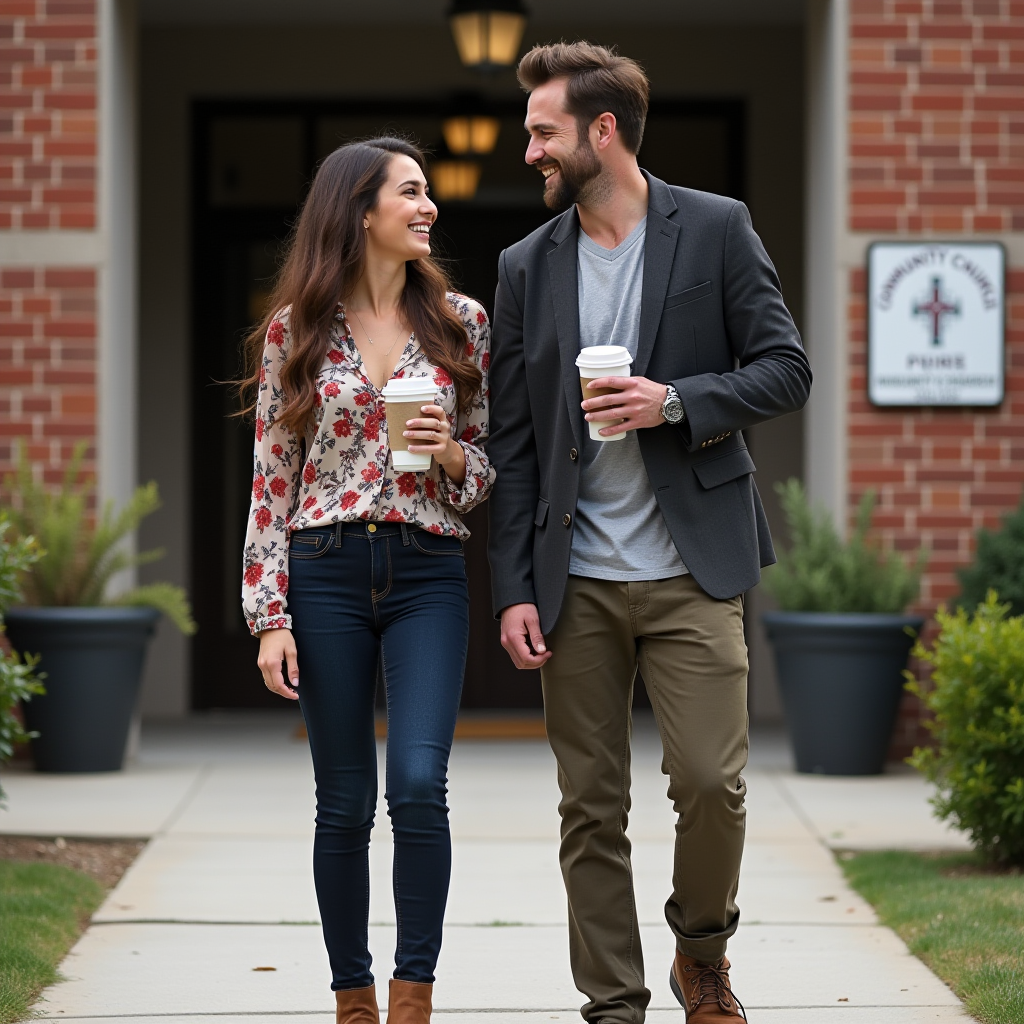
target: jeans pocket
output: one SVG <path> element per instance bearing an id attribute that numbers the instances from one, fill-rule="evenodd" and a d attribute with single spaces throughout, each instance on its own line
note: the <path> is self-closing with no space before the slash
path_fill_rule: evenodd
<path id="1" fill-rule="evenodd" d="M 421 553 L 433 556 L 452 556 L 464 558 L 464 550 L 462 541 L 457 537 L 437 535 L 429 531 L 415 529 L 409 531 L 409 536 L 412 543 Z"/>
<path id="2" fill-rule="evenodd" d="M 289 556 L 293 559 L 306 560 L 321 557 L 331 546 L 335 533 L 335 527 L 320 527 L 297 531 L 292 534 L 289 547 Z"/>

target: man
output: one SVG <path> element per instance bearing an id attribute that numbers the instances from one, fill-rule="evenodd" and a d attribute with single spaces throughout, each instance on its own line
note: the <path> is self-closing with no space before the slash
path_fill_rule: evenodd
<path id="1" fill-rule="evenodd" d="M 649 85 L 639 65 L 605 48 L 582 42 L 537 47 L 524 57 L 517 72 L 528 97 L 526 160 L 544 175 L 545 202 L 563 213 L 501 254 L 493 330 L 490 456 L 499 472 L 490 503 L 490 559 L 503 645 L 520 669 L 541 669 L 548 737 L 558 763 L 561 794 L 561 865 L 568 896 L 571 962 L 577 987 L 590 998 L 581 1011 L 588 1022 L 642 1022 L 648 1001 L 635 911 L 628 840 L 630 707 L 638 666 L 654 706 L 677 824 L 673 889 L 665 910 L 678 947 L 669 978 L 691 1024 L 743 1019 L 729 982 L 726 942 L 738 925 L 736 895 L 743 842 L 747 722 L 743 595 L 775 558 L 741 429 L 802 408 L 808 396 L 811 374 L 775 272 L 741 202 L 665 184 L 637 167 L 648 103 Z M 583 402 L 576 357 L 584 346 L 623 345 L 633 355 L 632 376 L 597 379 L 592 387 L 616 390 Z M 587 422 L 601 424 L 603 437 L 625 430 L 625 440 L 591 441 Z"/>

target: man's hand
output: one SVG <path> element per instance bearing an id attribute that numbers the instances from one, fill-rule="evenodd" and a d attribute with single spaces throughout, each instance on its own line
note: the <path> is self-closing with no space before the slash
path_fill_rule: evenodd
<path id="1" fill-rule="evenodd" d="M 501 614 L 501 642 L 518 669 L 539 669 L 553 654 L 546 649 L 544 637 L 540 630 L 538 609 L 532 604 L 524 603 L 506 607 Z"/>
<path id="2" fill-rule="evenodd" d="M 582 404 L 587 422 L 624 421 L 599 430 L 603 436 L 610 436 L 624 431 L 657 426 L 664 422 L 661 411 L 667 395 L 667 385 L 658 383 L 643 377 L 604 377 L 591 381 L 590 388 L 614 388 L 618 392 L 584 400 Z"/>

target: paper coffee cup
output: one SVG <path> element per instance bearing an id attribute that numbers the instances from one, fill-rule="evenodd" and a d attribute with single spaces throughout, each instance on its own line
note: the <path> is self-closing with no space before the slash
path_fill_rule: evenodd
<path id="1" fill-rule="evenodd" d="M 608 388 L 590 388 L 590 382 L 599 378 L 615 376 L 622 377 L 630 377 L 632 357 L 625 347 L 612 345 L 586 347 L 581 350 L 576 360 L 576 364 L 580 372 L 582 394 L 584 399 L 594 398 L 606 394 L 616 393 L 618 389 Z M 604 442 L 625 439 L 626 432 L 602 436 L 599 431 L 623 422 L 621 419 L 607 421 L 588 421 L 590 439 Z"/>
<path id="2" fill-rule="evenodd" d="M 416 377 L 412 378 L 398 378 L 389 380 L 382 391 L 385 403 L 389 443 L 393 465 L 396 471 L 426 472 L 430 469 L 433 457 L 429 454 L 408 452 L 409 444 L 425 443 L 404 437 L 408 420 L 423 418 L 422 406 L 435 403 L 437 390 L 432 377 Z"/>

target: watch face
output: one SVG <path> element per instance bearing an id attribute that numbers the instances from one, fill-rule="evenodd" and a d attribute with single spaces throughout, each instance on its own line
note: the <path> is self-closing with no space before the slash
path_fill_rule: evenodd
<path id="1" fill-rule="evenodd" d="M 667 422 L 672 423 L 678 422 L 682 417 L 683 408 L 680 401 L 677 400 L 666 403 L 663 414 Z"/>

